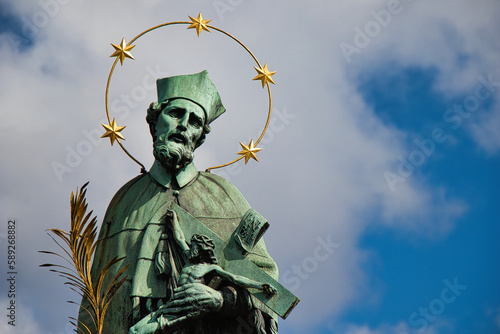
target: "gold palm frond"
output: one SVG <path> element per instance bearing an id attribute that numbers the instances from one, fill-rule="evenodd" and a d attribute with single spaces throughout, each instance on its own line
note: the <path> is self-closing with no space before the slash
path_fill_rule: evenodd
<path id="1" fill-rule="evenodd" d="M 76 196 L 72 191 L 70 200 L 71 210 L 71 229 L 69 233 L 59 229 L 49 229 L 49 235 L 63 251 L 63 255 L 54 252 L 44 251 L 39 252 L 57 256 L 66 261 L 70 266 L 49 263 L 40 265 L 42 267 L 52 267 L 51 271 L 66 279 L 65 284 L 69 285 L 71 289 L 88 301 L 89 308 L 82 306 L 89 314 L 94 324 L 98 334 L 102 333 L 105 314 L 111 300 L 117 291 L 127 278 L 124 274 L 128 265 L 121 269 L 113 278 L 108 286 L 104 286 L 104 279 L 110 268 L 124 258 L 115 257 L 106 265 L 97 278 L 97 282 L 92 282 L 91 271 L 91 265 L 98 241 L 97 236 L 97 221 L 96 216 L 91 218 L 93 211 L 87 212 L 86 192 L 87 182 L 78 190 Z M 93 333 L 85 324 L 79 323 L 87 332 L 77 325 L 78 319 L 70 317 L 72 324 L 77 328 L 77 333 Z M 58 242 L 54 236 L 58 237 L 64 241 L 65 247 Z M 67 302 L 79 305 L 71 300 Z"/>

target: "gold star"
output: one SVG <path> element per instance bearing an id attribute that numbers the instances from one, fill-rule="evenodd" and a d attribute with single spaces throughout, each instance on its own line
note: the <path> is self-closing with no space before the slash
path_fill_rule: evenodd
<path id="1" fill-rule="evenodd" d="M 204 20 L 202 16 L 201 11 L 196 19 L 190 16 L 188 17 L 191 19 L 192 23 L 187 29 L 190 29 L 195 28 L 197 32 L 198 37 L 199 37 L 202 30 L 204 30 L 208 32 L 210 32 L 210 31 L 207 26 L 207 22 L 208 23 L 212 20 Z"/>
<path id="2" fill-rule="evenodd" d="M 271 77 L 273 75 L 277 72 L 275 71 L 271 72 L 268 70 L 267 63 L 266 63 L 263 68 L 260 68 L 254 67 L 256 70 L 258 74 L 253 80 L 261 80 L 263 89 L 265 85 L 265 84 L 269 82 L 273 84 L 275 84 L 275 83 Z"/>
<path id="3" fill-rule="evenodd" d="M 126 140 L 120 132 L 127 126 L 123 126 L 121 127 L 117 126 L 116 121 L 114 118 L 111 124 L 112 125 L 100 124 L 105 128 L 106 132 L 105 134 L 100 137 L 102 138 L 109 137 L 111 141 L 111 145 L 113 145 L 116 139 L 119 143 L 119 139 L 121 139 Z"/>
<path id="4" fill-rule="evenodd" d="M 252 158 L 257 161 L 258 161 L 256 154 L 258 151 L 262 150 L 262 148 L 256 148 L 252 138 L 248 146 L 240 142 L 240 144 L 243 150 L 240 152 L 237 153 L 245 157 L 245 163 L 246 165 L 248 161 L 251 157 Z"/>
<path id="5" fill-rule="evenodd" d="M 127 46 L 125 41 L 123 37 L 120 45 L 118 45 L 111 43 L 111 45 L 115 48 L 115 52 L 109 57 L 116 57 L 120 59 L 121 65 L 123 65 L 123 61 L 124 61 L 126 57 L 131 59 L 135 59 L 130 52 L 131 49 L 135 47 L 135 45 L 131 45 Z"/>

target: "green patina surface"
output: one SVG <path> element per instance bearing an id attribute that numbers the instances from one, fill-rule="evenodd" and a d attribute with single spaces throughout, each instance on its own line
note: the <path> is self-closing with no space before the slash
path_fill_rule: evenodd
<path id="1" fill-rule="evenodd" d="M 254 324 L 256 333 L 258 325 L 270 333 L 277 333 L 275 313 L 285 318 L 297 303 L 299 299 L 278 283 L 278 268 L 267 252 L 262 236 L 269 225 L 263 217 L 253 210 L 242 195 L 232 184 L 220 177 L 209 173 L 198 172 L 190 159 L 185 163 L 163 159 L 161 155 L 157 155 L 157 143 L 160 138 L 173 151 L 181 148 L 191 153 L 203 143 L 211 122 L 225 111 L 218 93 L 206 72 L 198 74 L 161 79 L 157 80 L 158 102 L 151 104 L 147 119 L 155 145 L 155 162 L 149 173 L 136 177 L 123 186 L 116 194 L 109 205 L 99 235 L 99 244 L 96 251 L 92 268 L 92 278 L 96 277 L 106 264 L 115 257 L 126 257 L 119 264 L 112 267 L 103 284 L 108 286 L 112 277 L 128 264 L 126 274 L 128 278 L 113 298 L 107 312 L 104 333 L 127 333 L 134 323 L 141 330 L 133 333 L 149 333 L 138 321 L 162 307 L 166 307 L 170 299 L 179 297 L 174 290 L 178 287 L 179 277 L 188 261 L 166 214 L 173 209 L 177 214 L 179 223 L 186 240 L 190 240 L 193 235 L 202 234 L 212 238 L 214 246 L 213 251 L 221 269 L 251 280 L 272 285 L 278 291 L 271 295 L 255 289 L 244 290 L 236 285 L 238 310 L 229 312 L 219 305 L 218 296 L 209 298 L 210 317 L 202 317 L 186 324 L 179 333 L 209 333 L 236 332 L 241 324 L 241 318 L 250 319 L 247 315 L 257 310 L 263 314 L 262 324 Z M 83 300 L 79 320 L 92 328 L 88 315 L 83 309 L 87 300 Z"/>

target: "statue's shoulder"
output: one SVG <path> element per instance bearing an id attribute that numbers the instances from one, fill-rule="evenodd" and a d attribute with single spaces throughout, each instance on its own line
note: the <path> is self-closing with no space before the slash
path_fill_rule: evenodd
<path id="1" fill-rule="evenodd" d="M 199 172 L 199 175 L 197 181 L 201 182 L 205 186 L 212 190 L 222 190 L 230 196 L 241 197 L 243 198 L 243 196 L 239 190 L 231 183 L 222 177 L 208 172 Z"/>
<path id="2" fill-rule="evenodd" d="M 119 203 L 123 203 L 128 201 L 127 198 L 136 197 L 135 193 L 134 188 L 138 186 L 144 188 L 142 184 L 151 182 L 151 179 L 147 173 L 145 174 L 141 174 L 130 180 L 126 183 L 116 192 L 111 201 L 108 207 L 108 211 L 113 211 Z"/>
<path id="3" fill-rule="evenodd" d="M 225 179 L 217 175 L 205 172 L 200 172 L 196 180 L 182 190 L 179 198 L 186 207 L 187 211 L 193 214 L 194 213 L 200 212 L 194 216 L 200 216 L 204 214 L 208 217 L 216 216 L 225 217 L 241 217 L 250 207 L 247 201 L 241 193 L 235 186 Z"/>
<path id="4" fill-rule="evenodd" d="M 200 171 L 199 174 L 199 179 L 205 179 L 209 181 L 209 182 L 213 182 L 220 185 L 228 188 L 232 188 L 236 189 L 236 187 L 228 181 L 222 177 L 213 173 Z"/>

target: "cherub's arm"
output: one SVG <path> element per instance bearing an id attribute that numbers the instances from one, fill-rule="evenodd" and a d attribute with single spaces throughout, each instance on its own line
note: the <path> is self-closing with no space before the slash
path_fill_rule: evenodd
<path id="1" fill-rule="evenodd" d="M 185 239 L 184 233 L 183 232 L 180 226 L 176 212 L 172 210 L 168 210 L 167 215 L 171 218 L 173 234 L 176 241 L 179 246 L 186 253 L 187 253 L 191 250 L 190 249 Z"/>
<path id="2" fill-rule="evenodd" d="M 216 272 L 220 276 L 227 279 L 234 284 L 241 287 L 248 288 L 254 288 L 264 292 L 269 295 L 273 295 L 276 293 L 276 289 L 271 285 L 267 283 L 262 283 L 255 281 L 243 276 L 233 274 L 227 271 L 223 270 L 220 266 L 216 265 L 211 265 L 210 269 Z"/>

